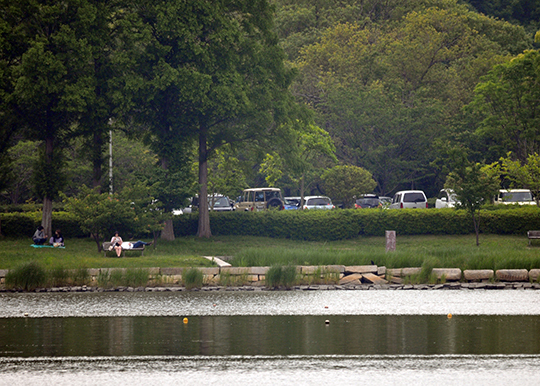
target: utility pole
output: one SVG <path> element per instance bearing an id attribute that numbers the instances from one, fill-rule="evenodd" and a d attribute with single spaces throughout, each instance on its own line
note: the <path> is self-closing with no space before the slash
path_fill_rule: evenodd
<path id="1" fill-rule="evenodd" d="M 112 129 L 110 129 L 109 132 L 109 194 L 113 195 L 113 166 L 112 145 Z M 109 124 L 111 124 L 112 123 L 110 119 Z"/>

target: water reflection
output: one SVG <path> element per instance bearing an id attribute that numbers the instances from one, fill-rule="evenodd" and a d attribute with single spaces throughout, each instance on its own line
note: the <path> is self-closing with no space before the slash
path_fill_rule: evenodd
<path id="1" fill-rule="evenodd" d="M 449 320 L 446 316 L 376 315 L 334 315 L 330 316 L 209 316 L 191 317 L 186 325 L 177 317 L 37 318 L 12 318 L 0 319 L 0 356 L 6 357 L 75 356 L 142 356 L 171 355 L 176 356 L 289 355 L 370 355 L 509 354 L 540 354 L 540 316 L 456 316 Z M 324 324 L 327 318 L 331 324 Z"/>

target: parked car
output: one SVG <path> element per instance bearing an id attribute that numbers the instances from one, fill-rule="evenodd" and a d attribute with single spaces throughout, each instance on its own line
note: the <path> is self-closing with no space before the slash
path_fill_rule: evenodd
<path id="1" fill-rule="evenodd" d="M 304 210 L 319 209 L 327 210 L 331 209 L 335 209 L 335 207 L 332 203 L 331 199 L 329 197 L 323 196 L 308 196 L 304 197 L 304 203 L 303 208 Z"/>
<path id="2" fill-rule="evenodd" d="M 379 207 L 380 203 L 381 203 L 379 198 L 377 195 L 369 194 L 365 194 L 367 195 L 363 195 L 356 199 L 355 203 L 355 207 L 356 209 L 369 208 L 375 208 Z"/>
<path id="3" fill-rule="evenodd" d="M 454 208 L 457 202 L 456 197 L 452 190 L 442 189 L 440 191 L 435 203 L 435 208 L 439 209 L 442 208 Z"/>
<path id="4" fill-rule="evenodd" d="M 301 198 L 302 197 L 285 197 L 284 200 L 284 209 L 287 210 L 297 210 L 300 208 Z"/>
<path id="5" fill-rule="evenodd" d="M 504 204 L 509 205 L 513 204 L 526 205 L 537 205 L 530 190 L 526 189 L 517 189 L 507 190 L 503 189 L 499 191 L 499 194 L 495 197 L 494 204 Z"/>
<path id="6" fill-rule="evenodd" d="M 405 191 L 400 191 L 395 194 L 389 207 L 391 209 L 421 208 L 428 208 L 427 200 L 426 196 L 424 192 L 420 190 L 407 190 Z"/>
<path id="7" fill-rule="evenodd" d="M 284 201 L 281 194 L 281 190 L 278 188 L 253 188 L 251 189 L 245 189 L 239 201 L 234 206 L 236 210 L 249 211 L 258 211 L 270 209 L 275 209 L 280 210 L 284 209 Z"/>
<path id="8" fill-rule="evenodd" d="M 233 202 L 226 196 L 218 193 L 213 193 L 215 194 L 208 195 L 208 207 L 210 211 L 230 211 L 234 210 Z M 190 203 L 187 207 L 182 210 L 183 213 L 191 213 L 198 210 L 199 206 L 199 200 L 198 196 L 190 198 Z"/>
<path id="9" fill-rule="evenodd" d="M 227 211 L 233 211 L 234 209 L 234 204 L 229 198 L 229 197 L 221 195 L 213 195 L 208 198 L 209 203 L 208 204 L 209 210 L 218 211 L 216 212 Z"/>

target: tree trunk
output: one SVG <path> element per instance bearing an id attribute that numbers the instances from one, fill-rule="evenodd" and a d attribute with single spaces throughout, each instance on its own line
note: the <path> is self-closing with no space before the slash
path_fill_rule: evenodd
<path id="1" fill-rule="evenodd" d="M 97 234 L 91 233 L 91 237 L 93 238 L 96 243 L 98 251 L 98 253 L 102 252 L 103 248 L 102 249 L 103 244 L 100 239 L 99 234 Z"/>
<path id="2" fill-rule="evenodd" d="M 52 199 L 49 197 L 44 197 L 43 201 L 42 220 L 41 224 L 44 228 L 44 232 L 47 238 L 51 236 L 52 234 Z"/>
<path id="3" fill-rule="evenodd" d="M 476 237 L 476 245 L 479 246 L 479 224 L 475 216 L 474 212 L 472 212 L 472 215 L 473 221 Z"/>
<path id="4" fill-rule="evenodd" d="M 47 238 L 52 235 L 52 197 L 47 193 L 43 199 L 42 220 L 41 224 L 44 228 L 44 231 Z M 50 136 L 45 139 L 45 165 L 49 170 L 53 170 L 55 165 L 53 165 L 54 139 Z"/>
<path id="5" fill-rule="evenodd" d="M 300 195 L 301 199 L 300 204 L 300 208 L 298 209 L 303 209 L 304 205 L 304 201 L 305 185 L 305 177 L 304 179 L 305 174 L 303 173 L 301 177 L 300 190 Z"/>
<path id="6" fill-rule="evenodd" d="M 164 227 L 161 233 L 161 238 L 164 240 L 169 241 L 173 241 L 175 240 L 174 229 L 172 219 L 168 219 L 170 220 L 165 220 L 164 225 Z M 169 165 L 169 161 L 167 157 L 163 157 L 160 161 L 162 170 L 168 170 Z"/>
<path id="7" fill-rule="evenodd" d="M 164 240 L 170 241 L 174 241 L 175 239 L 173 224 L 172 219 L 169 219 L 164 222 L 164 227 L 161 233 L 161 238 Z"/>
<path id="8" fill-rule="evenodd" d="M 97 130 L 93 133 L 92 153 L 93 173 L 93 179 L 92 183 L 94 188 L 100 186 L 101 192 L 105 191 L 102 185 L 102 176 L 103 154 L 103 135 L 101 131 Z"/>
<path id="9" fill-rule="evenodd" d="M 198 230 L 197 235 L 200 237 L 211 237 L 208 203 L 208 193 L 207 189 L 208 179 L 207 160 L 208 162 L 207 137 L 206 128 L 201 127 L 199 134 L 199 183 L 200 187 L 199 198 L 199 209 Z"/>

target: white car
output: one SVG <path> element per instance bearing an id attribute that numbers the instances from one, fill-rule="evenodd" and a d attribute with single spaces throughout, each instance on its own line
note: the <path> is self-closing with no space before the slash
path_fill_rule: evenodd
<path id="1" fill-rule="evenodd" d="M 336 209 L 332 202 L 330 198 L 325 196 L 304 196 L 304 202 L 303 209 L 306 210 L 317 209 L 321 209 L 325 210 Z"/>
<path id="2" fill-rule="evenodd" d="M 422 208 L 425 209 L 428 207 L 427 200 L 426 196 L 424 192 L 420 190 L 408 190 L 397 192 L 393 197 L 392 202 L 388 208 L 392 209 Z"/>
<path id="3" fill-rule="evenodd" d="M 494 204 L 502 204 L 509 205 L 513 204 L 526 205 L 536 205 L 536 201 L 534 199 L 530 190 L 526 189 L 517 189 L 507 190 L 503 189 L 499 191 L 499 194 L 495 197 Z"/>
<path id="4" fill-rule="evenodd" d="M 452 190 L 442 189 L 439 194 L 436 200 L 435 207 L 436 208 L 438 209 L 443 208 L 454 208 L 457 202 L 456 197 L 453 191 Z"/>

